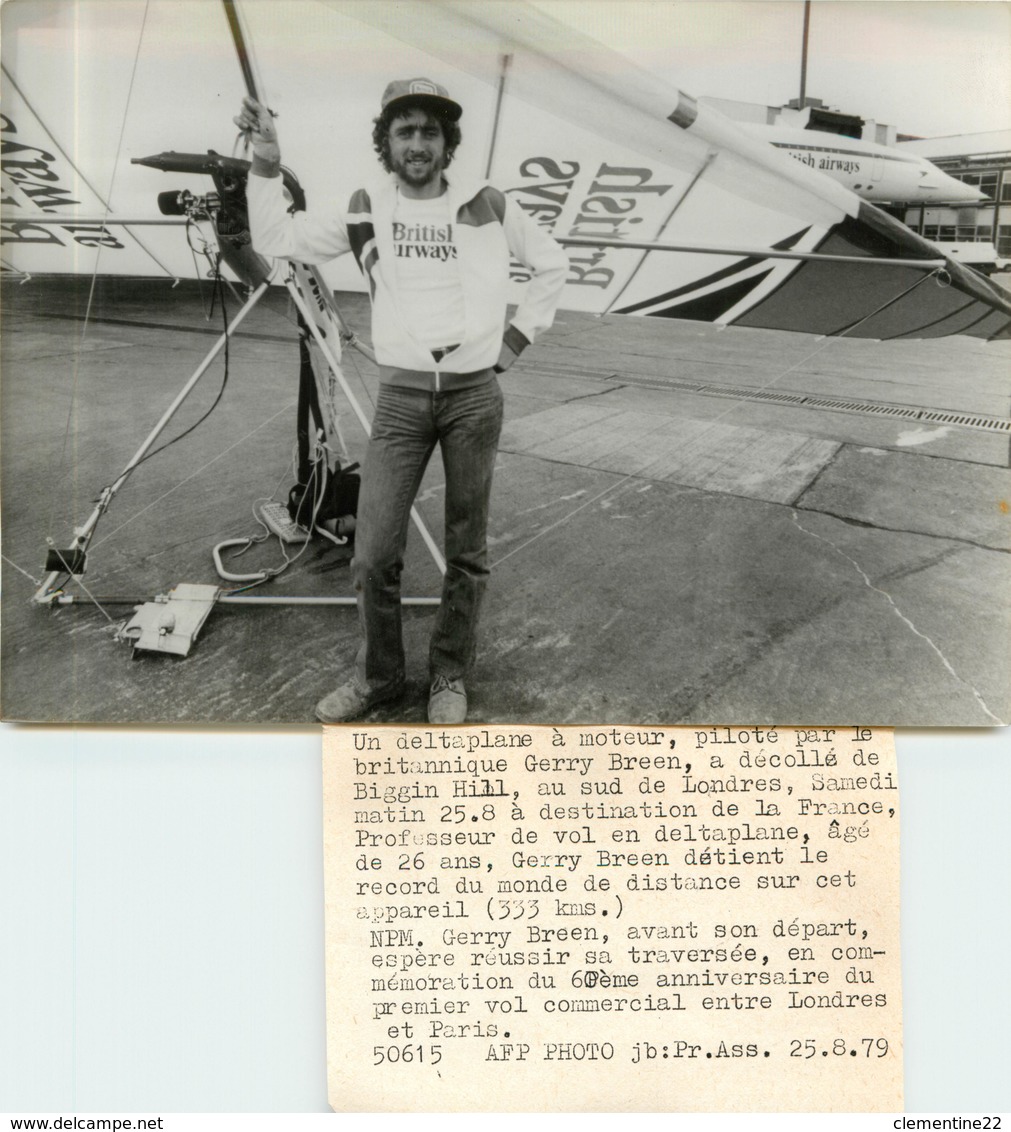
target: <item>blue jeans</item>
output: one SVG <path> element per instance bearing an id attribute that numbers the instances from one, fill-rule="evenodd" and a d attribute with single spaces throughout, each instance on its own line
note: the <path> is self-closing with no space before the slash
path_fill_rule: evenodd
<path id="1" fill-rule="evenodd" d="M 361 690 L 378 694 L 403 682 L 405 667 L 401 617 L 400 586 L 411 508 L 435 444 L 440 444 L 445 474 L 445 555 L 447 562 L 441 599 L 431 640 L 429 660 L 430 677 L 462 678 L 475 657 L 478 614 L 489 571 L 486 535 L 492 479 L 503 415 L 503 397 L 496 377 L 488 382 L 453 391 L 437 393 L 381 384 L 371 434 L 363 465 L 352 568 L 362 630 L 362 643 L 357 656 L 355 678 Z"/>

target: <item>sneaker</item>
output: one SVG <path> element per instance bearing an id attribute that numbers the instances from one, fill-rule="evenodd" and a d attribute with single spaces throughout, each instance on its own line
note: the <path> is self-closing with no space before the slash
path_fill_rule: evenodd
<path id="1" fill-rule="evenodd" d="M 443 725 L 450 724 L 460 724 L 465 722 L 467 710 L 467 697 L 462 679 L 451 679 L 438 674 L 432 682 L 428 707 L 428 718 L 430 723 Z"/>
<path id="2" fill-rule="evenodd" d="M 377 705 L 398 698 L 403 692 L 403 682 L 398 682 L 377 693 L 371 693 L 361 690 L 355 681 L 351 679 L 320 700 L 315 709 L 316 718 L 325 723 L 339 723 L 356 719 Z"/>

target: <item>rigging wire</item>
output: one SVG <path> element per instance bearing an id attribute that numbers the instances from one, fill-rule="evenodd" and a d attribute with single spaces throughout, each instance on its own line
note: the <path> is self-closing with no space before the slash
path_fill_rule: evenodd
<path id="1" fill-rule="evenodd" d="M 219 452 L 209 461 L 189 474 L 150 503 L 132 515 L 117 527 L 110 531 L 102 538 L 92 543 L 90 550 L 93 551 L 108 541 L 127 526 L 176 492 L 190 481 L 196 478 L 283 414 L 290 412 L 296 402 L 291 399 L 268 418 L 223 450 Z"/>
<path id="2" fill-rule="evenodd" d="M 0 553 L 0 559 L 6 562 L 14 569 L 27 578 L 32 582 L 36 589 L 42 585 L 42 581 L 35 578 L 25 570 L 18 565 L 5 554 Z"/>
<path id="3" fill-rule="evenodd" d="M 78 397 L 81 353 L 77 350 L 73 356 L 73 376 L 71 384 L 71 394 L 59 461 L 56 471 L 56 481 L 52 493 L 47 528 L 52 528 L 57 498 L 60 493 L 56 490 L 60 481 L 68 476 L 67 455 L 72 425 L 76 414 Z M 151 0 L 146 0 L 119 135 L 108 192 L 104 197 L 95 193 L 105 206 L 104 220 L 108 218 L 110 207 L 109 202 L 115 180 L 133 89 Z M 82 345 L 86 338 L 97 284 L 98 266 L 101 250 L 100 246 L 96 252 L 80 339 Z"/>
<path id="4" fill-rule="evenodd" d="M 146 0 L 126 98 L 108 191 L 105 197 L 105 212 L 104 219 L 108 219 L 113 188 L 118 170 L 127 121 L 139 64 L 140 54 L 150 7 L 150 0 Z M 101 254 L 101 246 L 96 251 L 90 290 L 81 334 L 82 340 L 86 337 L 96 287 L 99 261 Z"/>
<path id="5" fill-rule="evenodd" d="M 82 589 L 89 600 L 102 614 L 114 628 L 117 624 L 113 617 L 109 614 L 84 582 L 79 574 L 73 574 L 68 563 L 63 559 L 63 565 L 67 567 L 68 576 Z M 62 558 L 62 552 L 56 550 L 56 554 Z"/>
<path id="6" fill-rule="evenodd" d="M 61 482 L 68 477 L 67 454 L 72 425 L 75 418 L 79 383 L 80 353 L 75 351 L 72 357 L 72 367 L 71 394 L 61 447 L 59 460 L 54 471 L 54 480 L 50 494 L 49 510 L 45 529 L 53 529 L 57 502 L 61 494 L 58 489 Z"/>

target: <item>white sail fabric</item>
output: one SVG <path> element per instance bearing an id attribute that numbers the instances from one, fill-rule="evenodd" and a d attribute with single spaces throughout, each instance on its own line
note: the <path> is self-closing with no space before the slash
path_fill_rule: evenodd
<path id="1" fill-rule="evenodd" d="M 719 114 L 529 5 L 511 1 L 239 0 L 239 7 L 267 103 L 277 112 L 284 159 L 302 181 L 309 203 L 343 197 L 380 173 L 371 145 L 372 122 L 388 80 L 423 75 L 442 83 L 464 107 L 462 144 L 454 163 L 463 173 L 488 177 L 558 237 L 602 242 L 568 249 L 572 268 L 562 305 L 571 309 L 707 319 L 830 333 L 1006 333 L 1011 311 L 1000 292 L 952 263 L 945 268 L 955 285 L 943 303 L 933 293 L 924 318 L 917 312 L 919 281 L 940 265 L 940 253 L 836 183 L 756 139 Z M 2 8 L 4 196 L 0 256 L 4 269 L 33 274 L 76 272 L 177 277 L 207 273 L 206 261 L 194 257 L 182 226 L 124 227 L 125 220 L 158 220 L 157 194 L 167 190 L 211 191 L 209 178 L 136 166 L 135 159 L 166 151 L 242 155 L 231 120 L 245 91 L 222 6 L 212 0 L 19 0 Z M 824 253 L 866 260 L 848 268 L 761 256 L 762 249 Z M 323 271 L 335 289 L 364 289 L 350 256 Z M 836 284 L 864 300 L 835 320 Z M 610 246 L 621 241 L 703 249 L 673 252 Z M 885 303 L 891 312 L 889 323 L 862 324 Z M 924 266 L 878 268 L 879 258 L 921 262 Z"/>

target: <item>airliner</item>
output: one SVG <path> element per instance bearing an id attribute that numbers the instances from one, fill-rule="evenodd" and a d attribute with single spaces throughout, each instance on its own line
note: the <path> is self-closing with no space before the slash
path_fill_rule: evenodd
<path id="1" fill-rule="evenodd" d="M 824 173 L 867 200 L 874 202 L 931 203 L 977 203 L 987 198 L 980 190 L 953 178 L 924 158 L 873 142 L 832 133 L 800 127 L 737 122 L 741 128 L 754 135 L 763 138 L 804 165 Z"/>

